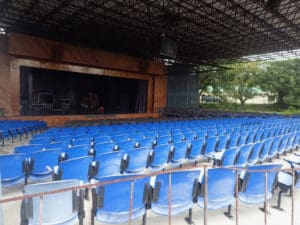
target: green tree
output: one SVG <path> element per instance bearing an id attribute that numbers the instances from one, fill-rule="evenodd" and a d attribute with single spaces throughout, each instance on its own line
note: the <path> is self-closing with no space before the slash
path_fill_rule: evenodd
<path id="1" fill-rule="evenodd" d="M 292 59 L 288 60 L 269 62 L 264 65 L 265 69 L 259 78 L 260 86 L 266 90 L 276 94 L 278 99 L 278 103 L 280 107 L 286 107 L 299 98 L 300 94 L 300 73 L 299 75 L 300 67 L 300 59 Z"/>
<path id="2" fill-rule="evenodd" d="M 257 78 L 262 71 L 261 63 L 259 62 L 245 62 L 243 63 L 235 63 L 231 65 L 230 64 L 231 69 L 227 71 L 234 78 L 230 85 L 230 91 L 228 92 L 234 99 L 238 99 L 243 107 L 246 101 L 256 96 L 257 94 L 255 91 L 255 87 L 258 86 Z"/>
<path id="3" fill-rule="evenodd" d="M 233 79 L 232 74 L 228 74 L 225 67 L 217 68 L 210 67 L 206 66 L 200 66 L 199 71 L 202 71 L 200 72 L 199 73 L 199 88 L 200 90 L 199 95 L 202 96 L 202 94 L 208 90 L 208 87 L 212 87 L 212 93 L 213 95 L 218 97 L 221 102 L 223 102 L 227 100 L 224 96 L 224 92 L 228 89 L 229 89 L 229 85 L 232 81 Z"/>

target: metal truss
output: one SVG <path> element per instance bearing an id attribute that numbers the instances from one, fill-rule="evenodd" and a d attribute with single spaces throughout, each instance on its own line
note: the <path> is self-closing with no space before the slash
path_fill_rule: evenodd
<path id="1" fill-rule="evenodd" d="M 299 0 L 172 0 L 0 0 L 0 27 L 7 32 L 21 32 L 90 47 L 116 51 L 149 59 L 159 58 L 159 45 L 161 36 L 164 35 L 176 41 L 177 45 L 177 56 L 175 61 L 189 63 L 209 62 L 221 59 L 236 58 L 249 55 L 300 49 L 300 5 Z"/>

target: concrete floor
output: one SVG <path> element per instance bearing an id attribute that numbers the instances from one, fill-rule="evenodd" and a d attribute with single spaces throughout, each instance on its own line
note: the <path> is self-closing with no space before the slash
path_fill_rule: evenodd
<path id="1" fill-rule="evenodd" d="M 236 204 L 232 204 L 232 210 L 233 218 L 229 219 L 222 214 L 226 209 L 210 211 L 207 212 L 207 225 L 233 225 L 237 224 L 244 225 L 261 225 L 265 224 L 272 225 L 300 225 L 300 190 L 295 190 L 293 203 L 292 202 L 292 198 L 286 194 L 283 195 L 282 202 L 283 212 L 269 207 L 277 203 L 278 190 L 276 190 L 271 200 L 267 203 L 269 211 L 265 219 L 265 214 L 261 211 L 257 205 L 247 205 L 238 201 L 238 208 L 236 211 Z M 4 225 L 18 225 L 20 222 L 20 201 L 13 201 L 15 202 L 4 203 L 2 204 Z M 152 213 L 150 209 L 147 212 L 147 225 L 157 224 L 161 225 L 166 224 L 172 224 L 176 225 L 187 224 L 184 219 L 188 214 L 188 212 L 177 215 L 170 218 Z M 17 186 L 8 188 L 2 188 L 2 198 L 4 199 L 23 195 L 22 191 L 24 186 L 23 183 Z M 199 225 L 205 225 L 204 220 L 204 210 L 194 203 L 193 210 L 193 223 Z M 16 140 L 15 143 L 6 142 L 5 147 L 0 147 L 0 154 L 6 154 L 12 152 L 15 146 L 26 143 L 27 139 L 22 141 Z M 84 220 L 84 224 L 90 224 L 91 200 L 85 202 L 85 209 L 86 215 Z M 137 225 L 142 223 L 141 219 L 122 224 L 128 224 Z M 273 161 L 283 163 L 286 168 L 287 164 L 282 160 L 276 160 Z M 288 158 L 292 157 L 292 153 L 285 157 Z M 95 225 L 99 225 L 103 223 L 96 222 Z M 294 205 L 294 209 L 292 213 L 292 203 Z M 292 223 L 292 214 L 294 216 L 294 220 Z"/>

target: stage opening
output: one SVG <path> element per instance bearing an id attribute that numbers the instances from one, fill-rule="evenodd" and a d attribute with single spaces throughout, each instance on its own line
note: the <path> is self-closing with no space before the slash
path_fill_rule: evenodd
<path id="1" fill-rule="evenodd" d="M 87 74 L 63 71 L 26 67 L 22 66 L 20 69 L 20 89 L 21 115 L 63 115 L 86 114 L 109 114 L 132 113 L 145 113 L 147 104 L 147 93 L 148 81 L 129 78 L 123 78 L 100 75 Z"/>

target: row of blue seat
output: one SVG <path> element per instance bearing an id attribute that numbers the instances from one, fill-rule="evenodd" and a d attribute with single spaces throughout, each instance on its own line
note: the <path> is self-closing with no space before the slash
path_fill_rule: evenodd
<path id="1" fill-rule="evenodd" d="M 43 121 L 33 121 L 13 120 L 1 120 L 0 123 L 0 142 L 1 140 L 4 147 L 4 143 L 5 139 L 10 139 L 12 140 L 18 136 L 21 138 L 25 134 L 27 138 L 29 133 L 33 134 L 35 132 L 44 130 L 47 128 L 47 124 Z"/>
<path id="2" fill-rule="evenodd" d="M 176 142 L 184 140 L 189 140 L 189 141 L 200 138 L 215 138 L 220 137 L 230 139 L 229 147 L 233 147 L 235 145 L 241 145 L 249 143 L 253 143 L 268 138 L 300 131 L 300 128 L 287 130 L 285 126 L 284 128 L 259 130 L 247 131 L 232 133 L 231 134 L 223 133 L 215 134 L 217 133 L 210 133 L 213 135 L 208 135 L 206 131 L 192 132 L 188 131 L 187 134 L 180 130 L 181 133 L 172 134 L 168 131 L 163 134 L 158 135 L 157 133 L 135 133 L 131 135 L 127 134 L 121 134 L 113 136 L 101 136 L 103 135 L 93 136 L 86 135 L 79 137 L 73 138 L 70 136 L 59 136 L 53 137 L 35 138 L 30 140 L 30 144 L 38 144 L 42 145 L 42 147 L 47 149 L 52 148 L 56 148 L 56 145 L 60 145 L 63 147 L 77 145 L 89 145 L 93 146 L 97 144 L 101 145 L 105 142 L 114 142 L 116 143 L 126 141 L 130 141 L 144 142 L 144 139 L 148 140 L 152 139 L 157 144 L 163 144 L 171 142 Z"/>
<path id="3" fill-rule="evenodd" d="M 248 204 L 262 204 L 267 200 L 271 199 L 275 188 L 280 185 L 281 179 L 278 175 L 282 165 L 279 164 L 249 166 L 243 176 L 239 175 L 239 171 L 223 168 L 213 168 L 206 171 L 202 169 L 197 169 L 168 172 L 154 176 L 147 176 L 138 178 L 134 176 L 117 176 L 103 177 L 97 180 L 97 187 L 92 189 L 92 207 L 91 212 L 92 224 L 94 224 L 94 220 L 104 223 L 119 223 L 128 221 L 138 219 L 143 217 L 143 224 L 146 224 L 146 211 L 150 209 L 155 214 L 166 216 L 172 216 L 189 211 L 189 216 L 187 220 L 192 225 L 192 208 L 195 202 L 199 207 L 213 210 L 228 207 L 227 215 L 231 217 L 231 205 L 235 200 L 235 196 L 242 202 Z M 25 207 L 27 218 L 31 224 L 39 223 L 42 217 L 43 223 L 48 223 L 55 224 L 67 222 L 74 225 L 77 215 L 81 225 L 83 222 L 83 216 L 82 208 L 74 210 L 74 202 L 81 202 L 81 207 L 83 200 L 79 201 L 74 198 L 74 190 L 66 194 L 66 192 L 43 196 L 43 211 L 40 215 L 40 197 L 33 197 L 37 200 L 25 200 Z M 80 184 L 75 180 L 66 180 L 46 183 L 27 185 L 25 188 L 25 195 L 47 192 L 57 189 L 63 189 L 72 187 L 79 188 Z M 240 186 L 238 194 L 235 192 L 237 184 Z M 57 204 L 58 199 L 65 204 Z M 239 177 L 239 184 L 235 183 Z M 220 186 L 227 188 L 220 188 Z"/>
<path id="4" fill-rule="evenodd" d="M 112 151 L 114 144 L 111 144 L 108 151 L 104 151 L 100 154 L 96 154 L 87 146 L 80 146 L 64 149 L 56 149 L 44 151 L 36 151 L 25 154 L 0 156 L 0 168 L 2 169 L 3 185 L 13 185 L 20 182 L 28 177 L 32 179 L 47 179 L 51 178 L 51 172 L 49 169 L 58 165 L 56 177 L 63 179 L 80 179 L 86 182 L 92 177 L 90 170 L 93 165 L 97 165 L 97 171 L 95 168 L 93 174 L 96 178 L 124 173 L 144 173 L 148 167 L 149 171 L 161 170 L 165 168 L 169 165 L 175 167 L 187 162 L 196 162 L 202 159 L 213 159 L 215 165 L 226 166 L 243 167 L 270 160 L 277 155 L 278 156 L 291 150 L 295 150 L 300 147 L 300 136 L 298 132 L 298 139 L 296 134 L 285 135 L 267 139 L 253 144 L 248 144 L 227 149 L 217 150 L 215 142 L 205 144 L 205 139 L 198 139 L 191 142 L 183 141 L 171 144 L 158 145 L 153 148 L 131 148 L 119 151 Z M 292 145 L 288 145 L 289 138 L 293 139 Z"/>

